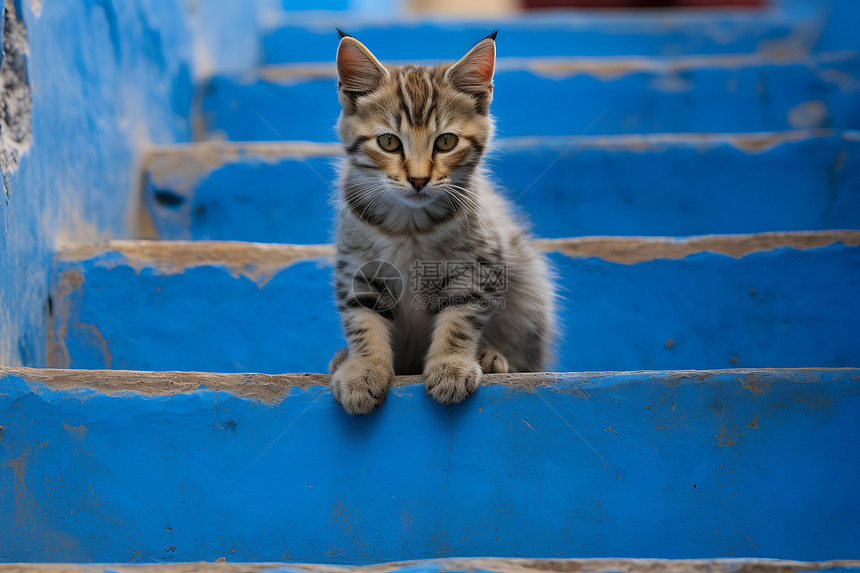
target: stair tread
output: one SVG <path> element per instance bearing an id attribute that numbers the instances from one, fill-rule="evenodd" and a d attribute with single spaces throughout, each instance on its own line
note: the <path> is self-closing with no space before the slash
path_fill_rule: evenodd
<path id="1" fill-rule="evenodd" d="M 851 366 L 860 356 L 850 334 L 860 326 L 860 231 L 830 231 L 680 238 L 670 237 L 589 237 L 540 242 L 559 278 L 560 296 L 558 314 L 562 330 L 554 368 L 577 370 L 664 368 L 722 368 L 734 366 Z M 155 241 L 85 245 L 62 250 L 53 267 L 51 366 L 64 367 L 283 372 L 326 371 L 328 361 L 344 343 L 331 280 L 333 269 L 330 245 L 303 246 L 233 242 Z"/>
<path id="2" fill-rule="evenodd" d="M 281 401 L 295 388 L 307 391 L 312 386 L 329 386 L 328 374 L 303 372 L 278 374 L 248 372 L 151 371 L 141 370 L 80 369 L 14 367 L 0 367 L 0 378 L 8 376 L 18 377 L 30 383 L 38 383 L 52 390 L 67 391 L 78 389 L 89 389 L 111 396 L 131 392 L 145 396 L 166 397 L 201 390 L 222 392 L 271 404 Z M 860 372 L 856 367 L 809 367 L 805 368 L 742 368 L 683 370 L 653 370 L 487 374 L 482 377 L 482 386 L 502 385 L 528 390 L 541 386 L 559 384 L 586 384 L 591 387 L 607 386 L 622 381 L 635 380 L 667 385 L 701 383 L 711 378 L 724 380 L 731 384 L 751 376 L 759 379 L 759 386 L 785 379 L 808 380 L 818 372 L 851 377 Z M 391 388 L 424 383 L 421 375 L 395 376 Z"/>
<path id="3" fill-rule="evenodd" d="M 402 573 L 496 571 L 500 561 L 463 559 L 423 565 L 409 560 L 417 556 L 503 557 L 572 555 L 687 559 L 703 555 L 738 555 L 814 561 L 848 553 L 860 535 L 856 509 L 860 496 L 852 478 L 860 469 L 860 457 L 851 454 L 860 438 L 860 369 L 827 369 L 548 374 L 540 385 L 486 384 L 462 404 L 449 408 L 434 403 L 417 384 L 394 387 L 380 408 L 367 417 L 348 417 L 321 384 L 269 393 L 257 377 L 233 391 L 214 386 L 154 397 L 136 392 L 149 379 L 156 387 L 177 373 L 135 373 L 93 373 L 109 389 L 132 377 L 131 391 L 113 395 L 64 382 L 64 373 L 0 369 L 0 406 L 10 491 L 27 493 L 0 506 L 0 523 L 10 523 L 34 510 L 35 518 L 4 531 L 4 551 L 9 561 L 69 561 L 102 563 L 185 562 L 182 570 L 238 571 L 234 563 L 280 561 L 366 564 L 401 560 Z M 513 573 L 588 570 L 601 561 L 516 561 Z M 612 560 L 612 571 L 658 570 L 664 562 Z M 341 570 L 297 564 L 258 573 L 335 573 Z M 744 572 L 738 560 L 718 561 L 715 568 Z M 219 556 L 235 562 L 211 565 L 187 563 Z M 773 527 L 785 515 L 805 515 L 786 527 Z M 748 573 L 770 571 L 758 559 Z M 669 571 L 682 573 L 684 563 L 674 562 Z M 132 573 L 136 565 L 116 567 L 117 571 Z M 72 571 L 96 571 L 94 564 Z"/>
<path id="4" fill-rule="evenodd" d="M 567 137 L 529 137 L 498 140 L 486 159 L 499 192 L 510 199 L 530 222 L 535 234 L 545 237 L 601 235 L 682 235 L 852 228 L 860 228 L 860 194 L 856 193 L 860 172 L 860 131 L 796 130 L 787 132 L 744 134 L 697 133 Z M 340 145 L 299 142 L 205 142 L 187 145 L 156 147 L 144 158 L 143 238 L 241 240 L 294 243 L 316 243 L 330 240 L 337 164 L 342 158 Z"/>
<path id="5" fill-rule="evenodd" d="M 573 65 L 547 67 L 541 70 L 500 70 L 494 76 L 494 98 L 491 110 L 497 121 L 498 135 L 505 137 L 567 135 L 571 134 L 616 135 L 631 133 L 697 132 L 746 132 L 779 131 L 794 128 L 860 128 L 855 93 L 860 81 L 860 60 L 852 50 L 839 55 L 762 64 L 755 59 L 738 59 L 750 65 L 674 67 L 672 63 L 658 62 L 650 68 L 620 67 L 610 62 L 580 74 Z M 252 76 L 247 77 L 215 76 L 206 85 L 200 101 L 198 139 L 336 141 L 334 125 L 340 111 L 332 77 L 289 78 L 276 81 Z M 546 113 L 535 114 L 521 103 L 533 99 L 534 93 L 541 93 L 541 104 Z M 696 59 L 681 61 L 695 63 Z"/>
<path id="6" fill-rule="evenodd" d="M 835 63 L 849 61 L 858 57 L 858 52 L 853 50 L 842 50 L 831 52 L 820 52 L 813 55 L 776 54 L 772 55 L 759 53 L 745 54 L 721 54 L 662 56 L 613 56 L 497 57 L 495 65 L 496 73 L 503 72 L 526 71 L 541 76 L 560 78 L 581 74 L 607 79 L 642 73 L 660 74 L 679 73 L 703 69 L 740 70 L 745 68 L 780 67 L 804 65 L 813 66 L 822 63 Z M 319 79 L 333 79 L 337 77 L 336 67 L 333 59 L 325 62 L 301 62 L 265 65 L 257 69 L 232 76 L 245 82 L 261 79 L 274 82 L 298 82 Z M 423 65 L 437 65 L 439 60 L 412 60 L 383 61 L 388 65 L 416 64 Z"/>
<path id="7" fill-rule="evenodd" d="M 335 26 L 346 26 L 346 30 L 370 47 L 381 59 L 391 55 L 408 58 L 457 58 L 488 32 L 499 29 L 500 53 L 524 55 L 571 54 L 603 55 L 774 51 L 795 53 L 813 50 L 817 39 L 817 28 L 825 14 L 813 7 L 796 5 L 792 9 L 750 10 L 637 12 L 626 11 L 614 13 L 598 12 L 587 13 L 558 11 L 545 14 L 532 13 L 500 18 L 459 19 L 427 17 L 416 19 L 350 17 L 347 24 L 341 16 L 302 16 L 291 13 L 287 22 L 268 25 L 263 34 L 264 55 L 268 62 L 281 62 L 310 57 L 326 58 L 336 45 Z"/>
<path id="8" fill-rule="evenodd" d="M 732 573 L 793 573 L 842 571 L 848 573 L 860 568 L 860 560 L 807 561 L 803 562 L 778 559 L 737 558 L 689 559 L 682 561 L 663 559 L 611 558 L 552 558 L 530 559 L 518 557 L 449 557 L 424 560 L 420 559 L 385 563 L 374 563 L 374 571 L 380 573 L 459 573 L 463 571 L 480 571 L 488 573 L 543 573 L 547 571 L 588 571 L 594 573 L 634 573 L 648 568 L 669 573 L 697 573 L 703 570 L 731 569 Z M 234 561 L 219 563 L 201 561 L 194 564 L 194 573 L 361 573 L 362 566 L 328 565 L 289 561 L 267 563 Z M 39 563 L 17 563 L 14 573 L 113 573 L 126 571 L 129 564 L 63 564 L 62 569 Z M 147 564 L 147 571 L 154 573 L 186 573 L 189 565 L 183 564 Z"/>
<path id="9" fill-rule="evenodd" d="M 710 252 L 723 254 L 738 258 L 752 253 L 780 248 L 809 249 L 840 243 L 850 246 L 860 245 L 860 230 L 828 230 L 824 231 L 800 231 L 682 237 L 638 236 L 597 236 L 554 239 L 536 239 L 535 243 L 544 251 L 555 251 L 580 258 L 591 257 L 628 264 L 663 258 L 670 259 L 683 258 L 698 252 Z M 121 253 L 131 266 L 154 264 L 166 272 L 180 272 L 185 268 L 202 265 L 221 264 L 238 269 L 259 265 L 268 268 L 281 268 L 299 260 L 329 257 L 334 254 L 334 245 L 300 245 L 235 241 L 134 240 L 111 240 L 107 242 L 61 246 L 56 254 L 57 260 L 78 261 L 97 257 L 106 252 Z"/>

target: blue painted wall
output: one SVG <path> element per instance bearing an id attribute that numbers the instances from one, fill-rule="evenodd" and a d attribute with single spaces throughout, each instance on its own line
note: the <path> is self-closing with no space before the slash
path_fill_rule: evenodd
<path id="1" fill-rule="evenodd" d="M 837 244 L 808 250 L 780 249 L 749 254 L 739 259 L 704 251 L 679 260 L 658 259 L 630 265 L 553 253 L 550 257 L 559 274 L 561 338 L 553 370 L 570 371 L 760 367 L 854 366 L 860 363 L 856 332 L 860 331 L 860 248 Z M 327 260 L 301 260 L 277 272 L 266 282 L 239 275 L 226 265 L 204 264 L 161 270 L 154 264 L 128 261 L 122 253 L 110 250 L 80 261 L 58 260 L 53 283 L 57 367 L 232 372 L 324 372 L 335 351 L 345 345 L 331 287 L 332 266 Z M 252 261 L 242 272 L 256 274 Z"/>
<path id="2" fill-rule="evenodd" d="M 29 41 L 27 66 L 32 92 L 32 139 L 15 172 L 9 172 L 9 194 L 0 204 L 0 339 L 0 364 L 45 364 L 46 309 L 50 264 L 57 241 L 124 235 L 129 214 L 134 165 L 143 144 L 188 140 L 191 130 L 187 119 L 192 95 L 190 53 L 183 23 L 187 20 L 179 3 L 91 1 L 83 2 L 45 2 L 36 14 L 30 1 L 22 3 Z"/>
<path id="3" fill-rule="evenodd" d="M 0 376 L 0 411 L 6 411 L 0 456 L 0 561 L 181 562 L 225 556 L 230 561 L 284 561 L 365 564 L 407 559 L 454 556 L 593 557 L 772 557 L 807 560 L 860 557 L 860 498 L 855 477 L 860 471 L 860 370 L 791 372 L 635 373 L 548 376 L 531 389 L 510 384 L 484 386 L 466 403 L 449 409 L 429 400 L 420 384 L 397 387 L 374 415 L 355 418 L 344 413 L 324 386 L 290 389 L 288 380 L 248 378 L 247 384 L 280 384 L 286 396 L 270 404 L 236 396 L 222 386 L 178 395 L 147 397 L 129 392 L 113 396 L 82 388 L 56 391 L 39 383 L 39 373 Z M 157 374 L 168 381 L 177 374 Z"/>
<path id="4" fill-rule="evenodd" d="M 32 123 L 20 149 L 20 165 L 3 167 L 8 192 L 0 203 L 0 365 L 44 365 L 50 262 L 58 243 L 130 236 L 136 227 L 138 169 L 143 146 L 191 139 L 190 114 L 196 58 L 237 63 L 257 57 L 255 51 L 241 45 L 232 46 L 232 60 L 220 56 L 206 34 L 195 44 L 192 28 L 209 30 L 214 17 L 207 10 L 189 11 L 189 3 L 179 0 L 84 0 L 76 2 L 5 2 L 7 10 L 16 5 L 26 27 L 27 72 L 32 96 Z M 237 29 L 251 26 L 252 18 L 235 15 L 250 12 L 247 4 L 223 3 L 219 18 L 232 22 Z M 207 68 L 217 73 L 217 65 Z"/>

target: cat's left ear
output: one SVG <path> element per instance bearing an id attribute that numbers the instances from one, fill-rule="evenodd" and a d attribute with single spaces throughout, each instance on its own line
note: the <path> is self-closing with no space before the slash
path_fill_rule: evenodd
<path id="1" fill-rule="evenodd" d="M 495 39 L 498 31 L 495 31 L 477 44 L 462 58 L 454 64 L 446 71 L 445 76 L 458 90 L 477 95 L 488 95 L 492 93 L 492 81 L 494 72 L 496 51 L 495 46 Z"/>
<path id="2" fill-rule="evenodd" d="M 337 52 L 336 61 L 339 90 L 359 94 L 375 91 L 388 77 L 388 71 L 362 43 L 338 29 L 338 33 L 341 37 Z"/>

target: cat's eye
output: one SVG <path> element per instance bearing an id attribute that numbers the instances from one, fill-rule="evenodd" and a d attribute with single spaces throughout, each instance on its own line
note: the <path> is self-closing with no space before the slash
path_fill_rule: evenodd
<path id="1" fill-rule="evenodd" d="M 377 139 L 378 143 L 383 150 L 390 152 L 395 152 L 399 150 L 402 146 L 401 142 L 398 137 L 392 134 L 382 134 Z"/>
<path id="2" fill-rule="evenodd" d="M 436 150 L 442 152 L 446 152 L 452 150 L 457 144 L 459 139 L 458 136 L 452 133 L 446 133 L 437 137 L 434 145 Z"/>

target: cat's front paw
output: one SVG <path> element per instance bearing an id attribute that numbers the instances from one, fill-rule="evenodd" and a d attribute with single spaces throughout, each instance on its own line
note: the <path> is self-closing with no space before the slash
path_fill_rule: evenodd
<path id="1" fill-rule="evenodd" d="M 384 401 L 394 376 L 392 366 L 385 366 L 373 361 L 357 357 L 348 357 L 341 362 L 331 376 L 330 387 L 337 402 L 341 404 L 347 412 L 353 415 L 368 414 Z"/>
<path id="2" fill-rule="evenodd" d="M 477 389 L 481 374 L 481 365 L 473 359 L 455 356 L 429 361 L 424 370 L 425 387 L 427 392 L 433 399 L 442 404 L 447 405 L 461 402 L 473 394 Z"/>
<path id="3" fill-rule="evenodd" d="M 488 347 L 479 353 L 479 360 L 483 373 L 487 374 L 492 373 L 509 373 L 509 365 L 507 359 L 500 353 L 494 349 Z"/>
<path id="4" fill-rule="evenodd" d="M 337 369 L 344 363 L 349 356 L 347 348 L 343 348 L 338 351 L 332 359 L 329 364 L 329 375 L 334 374 Z"/>

